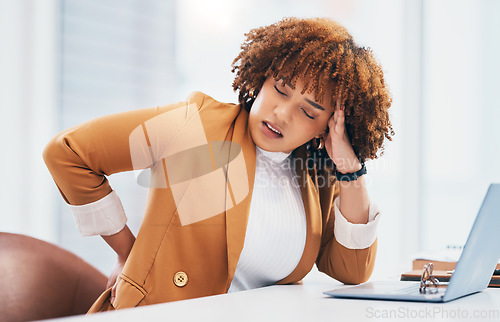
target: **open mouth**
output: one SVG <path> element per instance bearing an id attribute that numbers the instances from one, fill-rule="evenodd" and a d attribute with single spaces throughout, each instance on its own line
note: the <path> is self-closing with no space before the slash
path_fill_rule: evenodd
<path id="1" fill-rule="evenodd" d="M 283 134 L 277 129 L 270 124 L 266 122 L 263 122 L 264 128 L 265 129 L 267 133 L 265 134 L 268 134 L 274 137 L 283 137 Z"/>

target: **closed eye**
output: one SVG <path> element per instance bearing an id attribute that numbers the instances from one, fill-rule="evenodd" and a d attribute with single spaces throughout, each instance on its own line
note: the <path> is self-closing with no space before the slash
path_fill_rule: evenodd
<path id="1" fill-rule="evenodd" d="M 284 92 L 280 91 L 276 85 L 274 85 L 275 90 L 280 94 L 284 96 L 287 96 Z"/>
<path id="2" fill-rule="evenodd" d="M 301 108 L 304 113 L 308 118 L 313 119 L 315 118 L 311 115 L 309 114 L 308 114 L 306 110 L 303 108 Z"/>

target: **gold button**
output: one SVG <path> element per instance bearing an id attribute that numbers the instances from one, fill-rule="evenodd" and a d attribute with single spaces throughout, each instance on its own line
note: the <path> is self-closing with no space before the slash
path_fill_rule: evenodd
<path id="1" fill-rule="evenodd" d="M 188 282 L 188 277 L 186 273 L 181 271 L 178 271 L 174 276 L 173 281 L 176 286 L 181 287 L 185 286 Z"/>

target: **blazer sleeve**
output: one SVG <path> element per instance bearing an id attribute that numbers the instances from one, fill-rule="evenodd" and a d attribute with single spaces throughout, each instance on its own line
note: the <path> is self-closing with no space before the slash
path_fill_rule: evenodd
<path id="1" fill-rule="evenodd" d="M 57 186 L 65 201 L 71 205 L 85 205 L 99 200 L 111 193 L 112 191 L 106 176 L 119 172 L 135 170 L 139 167 L 144 169 L 152 166 L 156 162 L 154 150 L 160 148 L 152 146 L 150 141 L 138 142 L 131 142 L 131 134 L 143 129 L 146 133 L 145 122 L 169 111 L 186 105 L 186 102 L 181 102 L 161 107 L 134 110 L 102 117 L 87 122 L 64 131 L 53 138 L 44 149 L 43 158 Z M 143 162 L 133 162 L 132 148 L 133 147 L 136 160 L 141 158 Z M 165 124 L 165 128 L 169 128 L 169 124 Z M 160 134 L 148 133 L 152 136 Z"/>
<path id="2" fill-rule="evenodd" d="M 322 200 L 323 220 L 323 225 L 321 245 L 316 264 L 319 270 L 345 284 L 358 284 L 367 281 L 373 271 L 376 255 L 377 243 L 376 239 L 369 247 L 362 249 L 351 249 L 344 246 L 337 241 L 334 235 L 335 214 L 333 202 L 339 193 L 338 183 L 333 190 L 320 192 L 320 200 Z"/>

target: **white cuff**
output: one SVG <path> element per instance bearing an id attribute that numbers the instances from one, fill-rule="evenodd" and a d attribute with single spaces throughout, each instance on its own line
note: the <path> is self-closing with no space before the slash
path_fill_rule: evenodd
<path id="1" fill-rule="evenodd" d="M 367 224 L 354 224 L 347 221 L 340 211 L 340 199 L 338 196 L 334 202 L 335 219 L 334 224 L 334 235 L 336 240 L 345 247 L 351 249 L 365 249 L 372 245 L 377 236 L 376 232 L 378 223 L 380 216 L 380 212 L 376 204 L 370 203 L 369 212 L 369 219 Z"/>
<path id="2" fill-rule="evenodd" d="M 99 200 L 85 205 L 69 205 L 73 213 L 77 227 L 82 236 L 103 235 L 110 235 L 120 232 L 125 226 L 127 219 L 119 197 L 113 190 L 111 193 Z"/>

